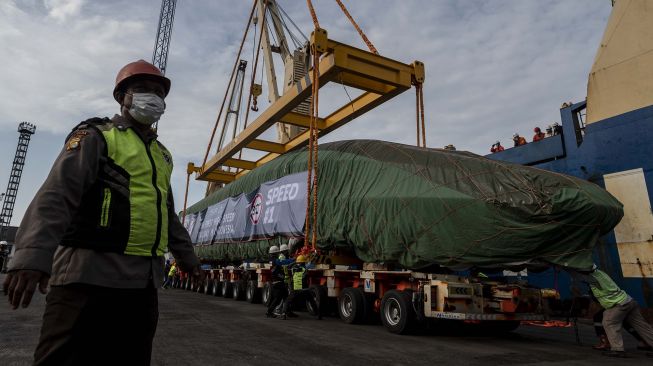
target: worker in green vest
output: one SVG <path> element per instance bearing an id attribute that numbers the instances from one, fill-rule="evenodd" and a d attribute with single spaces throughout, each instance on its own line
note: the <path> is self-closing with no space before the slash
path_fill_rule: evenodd
<path id="1" fill-rule="evenodd" d="M 610 350 L 603 354 L 612 357 L 626 357 L 622 335 L 623 323 L 627 320 L 630 325 L 636 330 L 643 340 L 649 346 L 653 346 L 653 329 L 649 323 L 643 318 L 639 306 L 636 301 L 623 290 L 604 272 L 600 270 L 594 265 L 590 270 L 584 271 L 570 271 L 570 273 L 575 280 L 579 280 L 587 284 L 595 298 L 604 309 L 602 323 L 606 334 L 610 344 Z M 653 354 L 647 354 L 650 358 Z"/>
<path id="2" fill-rule="evenodd" d="M 173 261 L 166 275 L 166 278 L 164 283 L 161 288 L 167 289 L 170 285 L 171 286 L 177 273 L 177 269 L 176 262 Z"/>
<path id="3" fill-rule="evenodd" d="M 157 138 L 156 131 L 150 126 L 159 120 L 165 109 L 165 99 L 170 89 L 170 81 L 153 65 L 140 59 L 123 67 L 117 75 L 113 96 L 120 105 L 121 114 L 110 118 L 92 118 L 77 125 L 69 135 L 48 176 L 26 211 L 16 238 L 16 249 L 3 288 L 13 308 L 28 306 L 37 287 L 44 293 L 50 284 L 39 342 L 35 352 L 34 365 L 93 364 L 111 364 L 150 365 L 152 344 L 158 319 L 158 289 L 162 285 L 165 253 L 171 251 L 180 269 L 191 274 L 197 282 L 203 280 L 203 273 L 187 232 L 181 224 L 175 212 L 170 181 L 173 163 L 171 154 Z"/>
<path id="4" fill-rule="evenodd" d="M 304 255 L 299 254 L 297 257 L 291 269 L 291 282 L 288 296 L 284 302 L 282 314 L 284 319 L 289 316 L 294 317 L 297 315 L 292 311 L 293 305 L 294 305 L 302 301 L 310 302 L 310 304 L 316 312 L 318 319 L 321 319 L 321 312 L 319 309 L 319 305 L 308 288 L 307 270 L 306 266 L 309 259 Z"/>

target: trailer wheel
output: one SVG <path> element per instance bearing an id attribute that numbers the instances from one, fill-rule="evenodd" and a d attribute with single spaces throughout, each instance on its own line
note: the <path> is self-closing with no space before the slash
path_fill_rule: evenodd
<path id="1" fill-rule="evenodd" d="M 405 291 L 389 290 L 384 296 L 381 303 L 381 320 L 383 324 L 390 332 L 398 334 L 405 334 L 410 332 L 414 325 L 416 315 L 412 303 L 412 291 Z"/>
<path id="2" fill-rule="evenodd" d="M 212 295 L 213 287 L 213 281 L 207 278 L 204 283 L 204 288 L 203 293 L 207 295 Z"/>
<path id="3" fill-rule="evenodd" d="M 221 286 L 221 282 L 217 279 L 214 279 L 213 282 L 213 288 L 212 292 L 214 296 L 222 296 Z"/>
<path id="4" fill-rule="evenodd" d="M 227 280 L 223 280 L 225 281 L 222 281 L 221 292 L 223 297 L 226 298 L 231 298 L 233 295 L 232 283 Z"/>
<path id="5" fill-rule="evenodd" d="M 245 295 L 246 290 L 243 281 L 238 281 L 233 284 L 233 299 L 237 301 L 241 301 L 245 299 L 246 293 Z"/>
<path id="6" fill-rule="evenodd" d="M 266 307 L 270 304 L 269 303 L 271 296 L 272 289 L 272 285 L 270 282 L 266 282 L 264 285 L 262 292 L 262 302 Z"/>
<path id="7" fill-rule="evenodd" d="M 345 323 L 352 324 L 360 323 L 366 318 L 364 293 L 361 289 L 348 287 L 343 290 L 340 297 L 338 299 L 338 312 L 341 318 Z"/>
<path id="8" fill-rule="evenodd" d="M 310 315 L 315 316 L 321 316 L 325 315 L 325 307 L 327 306 L 328 298 L 327 291 L 325 287 L 320 285 L 311 285 L 309 289 L 309 294 L 313 299 L 318 308 L 314 308 L 313 303 L 307 299 L 306 302 L 306 308 Z"/>
<path id="9" fill-rule="evenodd" d="M 261 301 L 261 289 L 259 289 L 257 285 L 257 281 L 253 280 L 249 280 L 247 283 L 246 294 L 246 301 L 253 304 L 262 302 Z"/>

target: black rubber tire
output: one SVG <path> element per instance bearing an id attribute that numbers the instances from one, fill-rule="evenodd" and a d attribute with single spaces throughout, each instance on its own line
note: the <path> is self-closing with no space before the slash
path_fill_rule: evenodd
<path id="1" fill-rule="evenodd" d="M 214 279 L 213 282 L 213 295 L 217 297 L 221 297 L 222 296 L 222 292 L 221 281 L 218 279 Z"/>
<path id="2" fill-rule="evenodd" d="M 338 300 L 338 312 L 340 317 L 345 323 L 352 324 L 359 324 L 363 322 L 366 317 L 364 294 L 362 290 L 357 288 L 348 287 L 343 289 Z"/>
<path id="3" fill-rule="evenodd" d="M 245 300 L 245 297 L 246 287 L 243 281 L 238 281 L 233 284 L 233 288 L 232 289 L 233 293 L 232 298 L 237 301 L 241 301 Z"/>
<path id="4" fill-rule="evenodd" d="M 207 295 L 212 295 L 213 289 L 213 280 L 206 278 L 204 284 L 204 289 L 202 292 Z"/>
<path id="5" fill-rule="evenodd" d="M 328 297 L 327 290 L 325 286 L 317 285 L 311 285 L 309 288 L 310 294 L 315 302 L 319 308 L 319 315 L 318 313 L 318 309 L 314 309 L 311 303 L 307 298 L 306 302 L 306 308 L 308 313 L 313 316 L 322 316 L 327 315 L 325 311 L 328 301 Z"/>
<path id="6" fill-rule="evenodd" d="M 262 292 L 262 301 L 263 305 L 267 307 L 269 303 L 271 297 L 272 289 L 272 283 L 270 282 L 266 282 L 263 287 Z"/>
<path id="7" fill-rule="evenodd" d="M 381 320 L 384 326 L 391 332 L 397 334 L 407 334 L 414 330 L 416 320 L 416 316 L 412 302 L 412 291 L 404 291 L 390 290 L 384 294 L 381 304 L 380 313 Z"/>
<path id="8" fill-rule="evenodd" d="M 221 291 L 222 293 L 222 297 L 227 298 L 232 298 L 233 296 L 233 294 L 232 283 L 227 280 L 223 280 L 225 281 L 222 281 Z"/>
<path id="9" fill-rule="evenodd" d="M 250 280 L 247 282 L 246 293 L 246 301 L 253 304 L 261 303 L 262 292 L 260 288 L 258 288 L 257 283 L 258 282 L 254 280 Z"/>

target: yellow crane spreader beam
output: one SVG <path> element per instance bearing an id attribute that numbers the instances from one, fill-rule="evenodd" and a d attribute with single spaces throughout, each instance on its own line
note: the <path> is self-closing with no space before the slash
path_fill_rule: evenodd
<path id="1" fill-rule="evenodd" d="M 317 125 L 319 136 L 323 136 L 341 126 L 403 92 L 411 88 L 414 83 L 423 83 L 425 75 L 423 63 L 416 61 L 409 65 L 344 44 L 328 39 L 324 30 L 322 37 L 312 35 L 311 41 L 318 49 L 324 52 L 319 64 L 319 83 L 320 87 L 332 82 L 363 90 L 365 92 L 352 101 L 332 111 L 327 117 L 319 118 Z M 311 96 L 312 77 L 310 72 L 298 82 L 260 115 L 230 142 L 206 162 L 204 166 L 195 168 L 197 180 L 227 183 L 268 162 L 282 154 L 307 145 L 310 132 L 305 131 L 284 144 L 258 139 L 259 136 L 278 122 L 309 128 L 310 116 L 291 112 L 294 108 Z M 250 161 L 233 158 L 245 148 L 268 152 L 265 156 L 256 161 Z M 224 167 L 237 168 L 238 173 L 226 171 Z"/>

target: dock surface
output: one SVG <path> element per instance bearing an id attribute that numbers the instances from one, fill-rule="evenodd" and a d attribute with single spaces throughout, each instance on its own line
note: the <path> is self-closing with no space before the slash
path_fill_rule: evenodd
<path id="1" fill-rule="evenodd" d="M 431 331 L 405 336 L 391 334 L 381 325 L 348 325 L 333 315 L 320 321 L 301 311 L 298 318 L 283 320 L 266 318 L 264 306 L 177 289 L 159 290 L 160 316 L 153 348 L 152 365 L 261 365 L 268 364 L 335 365 L 525 365 L 628 365 L 653 363 L 642 351 L 636 351 L 633 338 L 626 334 L 626 346 L 631 359 L 616 359 L 605 357 L 590 347 L 597 341 L 590 323 L 579 323 L 579 333 L 582 345 L 577 345 L 574 328 L 547 328 L 523 326 L 514 332 L 503 336 L 461 334 L 453 336 Z M 4 296 L 0 305 L 0 365 L 29 365 L 37 342 L 45 303 L 45 296 L 37 293 L 28 309 L 11 310 Z"/>

